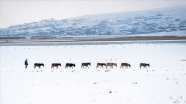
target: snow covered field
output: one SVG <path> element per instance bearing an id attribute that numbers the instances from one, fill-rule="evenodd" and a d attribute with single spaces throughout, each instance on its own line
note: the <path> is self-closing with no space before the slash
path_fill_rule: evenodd
<path id="1" fill-rule="evenodd" d="M 115 44 L 77 45 L 47 45 L 49 46 L 42 45 L 4 46 L 0 45 L 0 104 L 186 104 L 186 43 L 174 43 L 137 43 Z M 96 69 L 96 64 L 99 62 L 112 62 L 117 63 L 117 66 L 112 69 Z M 120 69 L 120 64 L 123 62 L 130 63 L 132 67 L 128 69 Z M 89 69 L 81 69 L 81 62 L 91 62 L 91 65 Z M 65 69 L 65 63 L 68 62 L 75 63 L 76 67 L 72 69 Z M 143 62 L 146 63 L 150 63 L 150 67 L 146 69 L 140 69 L 138 64 Z M 60 63 L 63 65 L 57 69 L 51 69 L 51 63 Z M 34 62 L 44 63 L 44 67 L 34 69 Z M 28 59 L 28 67 L 26 70 L 24 64 L 25 59 Z"/>

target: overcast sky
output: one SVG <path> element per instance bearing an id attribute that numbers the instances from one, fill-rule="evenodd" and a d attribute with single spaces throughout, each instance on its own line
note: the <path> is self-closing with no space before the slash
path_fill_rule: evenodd
<path id="1" fill-rule="evenodd" d="M 76 17 L 84 15 L 93 14 L 107 13 L 114 12 L 120 12 L 133 11 L 144 10 L 148 9 L 159 8 L 177 5 L 186 5 L 186 0 L 0 0 L 0 28 L 4 28 L 9 26 L 14 25 L 32 22 L 36 22 L 44 19 L 48 19 L 53 18 L 59 20 L 66 18 Z"/>

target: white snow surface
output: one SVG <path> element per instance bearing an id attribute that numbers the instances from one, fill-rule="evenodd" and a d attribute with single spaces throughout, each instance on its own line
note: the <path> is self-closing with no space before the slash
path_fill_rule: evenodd
<path id="1" fill-rule="evenodd" d="M 186 43 L 170 43 L 172 44 L 164 43 L 159 44 L 141 43 L 127 44 L 85 45 L 69 45 L 47 46 L 0 46 L 0 104 L 186 104 Z M 99 62 L 112 62 L 117 63 L 117 66 L 112 69 L 108 68 L 100 69 L 96 69 L 96 64 Z M 127 69 L 120 69 L 120 64 L 123 62 L 130 63 L 132 67 Z M 72 69 L 65 69 L 65 63 L 68 62 L 75 63 L 76 67 Z M 90 68 L 84 69 L 80 68 L 82 62 L 91 62 Z M 51 69 L 51 63 L 60 63 L 63 65 L 57 69 Z M 33 65 L 37 62 L 44 63 L 44 67 L 34 69 Z M 143 63 L 150 63 L 150 67 L 146 68 L 139 68 L 139 63 Z M 29 64 L 27 69 L 25 69 L 24 62 L 27 58 Z"/>

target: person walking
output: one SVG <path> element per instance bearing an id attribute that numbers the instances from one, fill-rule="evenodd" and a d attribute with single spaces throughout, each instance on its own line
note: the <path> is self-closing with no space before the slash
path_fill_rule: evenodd
<path id="1" fill-rule="evenodd" d="M 27 58 L 25 61 L 25 69 L 27 69 L 28 63 Z"/>

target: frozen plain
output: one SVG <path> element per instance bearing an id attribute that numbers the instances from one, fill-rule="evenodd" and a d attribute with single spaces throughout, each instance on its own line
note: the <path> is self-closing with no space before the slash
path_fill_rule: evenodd
<path id="1" fill-rule="evenodd" d="M 41 45 L 0 46 L 0 99 L 0 103 L 3 104 L 125 104 L 186 104 L 186 43 L 127 43 L 125 44 L 113 44 L 79 45 L 47 45 L 49 46 Z M 96 69 L 96 62 L 113 62 L 119 64 L 112 69 Z M 126 62 L 130 63 L 132 67 L 127 69 L 120 69 L 120 65 L 122 62 Z M 142 62 L 150 63 L 150 67 L 146 69 L 140 69 L 138 64 Z M 72 69 L 65 69 L 65 63 L 71 62 L 76 64 L 76 67 Z M 33 64 L 37 62 L 44 63 L 45 66 L 40 69 L 34 69 Z M 91 62 L 90 68 L 84 69 L 80 68 L 82 62 Z M 51 69 L 51 63 L 57 63 L 57 62 L 63 65 L 57 69 Z M 28 59 L 28 69 L 23 68 L 25 59 Z"/>

